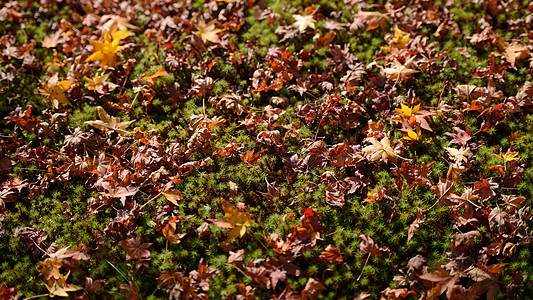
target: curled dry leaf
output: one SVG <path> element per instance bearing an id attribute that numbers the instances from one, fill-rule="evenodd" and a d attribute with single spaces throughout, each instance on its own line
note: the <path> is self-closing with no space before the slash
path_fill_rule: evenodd
<path id="1" fill-rule="evenodd" d="M 163 191 L 161 193 L 166 199 L 176 206 L 178 206 L 178 202 L 176 201 L 183 199 L 183 196 L 180 190 L 172 189 L 173 185 L 173 182 L 168 182 L 170 183 L 165 184 Z"/>
<path id="2" fill-rule="evenodd" d="M 172 219 L 162 230 L 162 233 L 169 242 L 173 244 L 177 244 L 180 243 L 181 239 L 182 238 L 187 234 L 185 233 L 178 233 L 176 232 L 177 228 L 176 219 Z"/>
<path id="3" fill-rule="evenodd" d="M 363 148 L 363 151 L 370 155 L 370 161 L 378 161 L 383 160 L 386 164 L 390 160 L 394 162 L 397 159 L 397 155 L 390 145 L 390 141 L 388 137 L 383 137 L 380 142 L 374 138 L 369 138 L 369 142 L 373 144 Z"/>
<path id="4" fill-rule="evenodd" d="M 420 224 L 425 221 L 426 217 L 423 212 L 418 206 L 417 208 L 417 217 L 415 221 L 410 225 L 408 232 L 408 237 L 407 242 L 409 242 L 412 238 L 416 229 L 419 228 Z"/>

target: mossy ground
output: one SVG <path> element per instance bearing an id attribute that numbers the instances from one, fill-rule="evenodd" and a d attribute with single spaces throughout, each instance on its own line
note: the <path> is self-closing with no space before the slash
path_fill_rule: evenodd
<path id="1" fill-rule="evenodd" d="M 167 299 L 168 294 L 158 277 L 167 273 L 182 272 L 184 277 L 204 264 L 220 271 L 203 291 L 215 300 L 242 293 L 239 284 L 250 287 L 257 298 L 275 297 L 289 291 L 296 297 L 308 292 L 309 277 L 320 281 L 325 290 L 315 294 L 320 298 L 349 298 L 365 292 L 378 299 L 387 287 L 400 288 L 395 279 L 416 255 L 424 256 L 432 271 L 436 262 L 447 264 L 454 249 L 451 240 L 457 232 L 473 228 L 456 225 L 449 206 L 434 205 L 438 198 L 433 187 L 446 177 L 451 160 L 444 147 L 448 147 L 455 126 L 471 129 L 473 154 L 456 190 L 460 194 L 483 177 L 501 183 L 496 195 L 483 204 L 488 209 L 503 205 L 499 195 L 524 196 L 528 206 L 533 195 L 531 159 L 533 152 L 533 123 L 530 104 L 521 107 L 487 130 L 481 130 L 486 119 L 477 110 L 468 110 L 455 87 L 462 84 L 484 88 L 493 80 L 495 89 L 504 95 L 500 103 L 508 103 L 533 75 L 529 59 L 517 59 L 514 68 L 508 65 L 496 44 L 474 45 L 469 38 L 482 31 L 477 24 L 482 19 L 490 24 L 494 35 L 533 50 L 531 24 L 525 21 L 533 8 L 522 0 L 497 15 L 477 1 L 420 1 L 269 1 L 198 1 L 176 2 L 132 1 L 130 10 L 118 3 L 89 9 L 76 1 L 47 1 L 44 7 L 33 1 L 5 2 L 0 27 L 1 72 L 0 115 L 3 119 L 1 153 L 14 164 L 1 170 L 1 181 L 18 178 L 31 185 L 1 211 L 0 244 L 0 284 L 15 288 L 26 297 L 48 294 L 38 262 L 47 258 L 46 252 L 53 242 L 56 248 L 85 246 L 91 259 L 79 261 L 67 281 L 85 288 L 71 293 L 85 299 L 128 298 L 126 284 L 134 297 L 145 299 Z M 381 121 L 391 140 L 402 147 L 402 157 L 431 165 L 430 184 L 415 184 L 411 189 L 406 180 L 393 174 L 391 164 L 367 159 L 340 167 L 327 162 L 324 166 L 290 167 L 286 162 L 295 154 L 300 160 L 312 155 L 303 150 L 309 141 L 322 141 L 328 148 L 348 140 L 351 145 L 365 146 L 369 121 Z M 288 239 L 302 222 L 300 218 L 305 208 L 313 208 L 322 227 L 316 246 L 305 246 L 292 263 L 303 271 L 302 276 L 289 276 L 274 289 L 251 275 L 228 261 L 229 251 L 245 250 L 245 260 L 249 262 L 282 257 L 265 239 L 271 232 Z M 126 41 L 108 80 L 120 86 L 102 95 L 83 86 L 99 68 L 99 62 L 84 62 L 92 52 L 88 39 L 102 39 L 97 20 L 107 14 L 123 15 L 136 27 Z M 99 173 L 71 172 L 75 168 L 59 169 L 65 162 L 74 165 L 74 157 L 94 159 L 102 153 L 122 170 L 128 170 L 142 179 L 130 179 L 140 190 L 123 205 L 117 198 L 104 196 L 94 187 Z M 392 61 L 383 48 L 394 36 L 394 24 L 415 36 L 427 38 L 422 48 L 408 54 L 420 58 L 431 52 L 427 69 L 401 81 L 387 80 L 380 71 Z M 401 124 L 392 121 L 400 104 L 409 101 L 435 113 L 427 119 L 433 131 L 422 130 L 422 140 L 409 144 L 402 142 Z M 509 238 L 516 246 L 515 253 L 490 256 L 490 264 L 504 263 L 500 283 L 502 294 L 517 274 L 533 277 L 530 244 Z M 254 222 L 243 236 L 225 243 L 227 232 L 211 221 L 224 216 L 220 198 L 242 203 Z M 160 148 L 138 138 L 97 130 L 84 122 L 98 120 L 97 105 L 122 121 L 132 120 L 144 138 L 157 140 Z M 329 184 L 322 176 L 330 171 L 341 181 L 359 171 L 368 183 L 354 193 L 346 194 L 349 184 L 341 183 L 345 202 L 342 207 L 331 205 L 326 197 Z M 299 114 L 306 103 L 324 107 L 333 95 L 340 97 L 339 107 L 358 106 L 357 125 L 345 127 L 332 106 L 320 112 L 321 117 L 309 122 Z M 72 104 L 55 108 L 37 90 L 55 73 L 61 78 L 80 76 L 66 93 Z M 511 164 L 495 156 L 512 146 L 524 171 L 516 186 L 506 186 L 490 166 Z M 223 126 L 214 126 L 206 149 L 190 147 L 192 135 L 191 116 L 224 117 Z M 347 91 L 344 77 L 348 71 L 346 64 L 335 71 L 331 48 L 335 45 L 346 49 L 354 63 L 363 65 L 363 72 L 354 91 Z M 219 17 L 217 28 L 224 26 L 221 45 L 208 41 L 199 46 L 193 39 L 199 19 Z M 292 76 L 279 87 L 261 90 L 253 83 L 256 70 L 273 70 L 281 65 Z M 387 12 L 383 30 L 348 29 L 361 10 Z M 119 242 L 140 235 L 149 246 L 150 261 L 126 260 L 126 252 Z M 483 248 L 502 240 L 487 223 L 475 227 L 484 236 L 467 250 L 476 260 Z M 77 129 L 89 133 L 95 146 L 64 154 L 65 141 Z M 296 15 L 313 14 L 318 21 L 304 31 L 288 37 L 275 30 L 286 25 L 290 31 Z M 437 36 L 438 23 L 430 20 L 412 22 L 401 8 L 417 7 L 450 24 Z M 18 106 L 24 110 L 31 104 L 35 127 L 29 130 L 8 118 Z M 38 246 L 13 235 L 17 229 L 26 227 L 41 230 L 48 237 Z M 169 244 L 161 230 L 172 217 L 178 220 L 178 231 L 186 234 L 179 244 Z M 44 38 L 60 30 L 70 34 L 73 46 L 41 47 Z M 245 112 L 239 115 L 236 107 L 218 107 L 209 101 L 233 93 L 240 95 Z M 370 257 L 361 250 L 361 235 L 367 235 L 390 252 Z M 491 66 L 491 55 L 498 51 L 495 64 L 507 66 L 500 80 L 474 73 Z M 164 184 L 172 180 L 183 196 L 176 206 L 159 194 Z M 317 75 L 335 87 L 330 90 L 316 83 L 304 92 L 298 92 L 297 84 Z M 327 262 L 318 258 L 329 244 L 340 251 L 342 262 Z M 278 130 L 284 135 L 282 144 L 260 142 L 258 134 Z M 164 68 L 170 76 L 157 78 L 152 86 L 135 80 Z M 511 292 L 517 300 L 533 292 L 529 278 Z M 426 218 L 408 242 L 408 230 L 417 217 L 417 208 L 424 210 Z M 364 201 L 373 188 L 386 188 L 386 196 L 375 204 Z M 199 80 L 210 76 L 215 82 L 204 93 L 193 92 Z M 102 287 L 93 291 L 84 284 L 85 277 L 103 281 Z M 153 160 L 134 161 L 138 152 L 149 147 Z M 267 199 L 267 184 L 276 182 L 277 194 Z M 235 155 L 219 155 L 231 142 L 235 145 Z M 161 167 L 170 172 L 158 178 L 149 177 Z M 287 51 L 289 58 L 272 55 L 277 47 Z M 173 143 L 183 152 L 176 158 L 169 153 Z M 326 20 L 342 24 L 341 29 L 327 29 Z M 185 162 L 195 162 L 190 174 L 183 175 Z M 42 120 L 49 123 L 52 134 L 42 134 Z M 153 91 L 153 100 L 138 89 L 144 85 Z M 286 97 L 286 105 L 272 104 L 273 97 Z M 258 157 L 256 162 L 242 158 L 251 151 Z M 335 35 L 325 44 L 319 44 L 332 31 Z M 165 27 L 160 24 L 167 17 L 174 21 Z M 474 284 L 471 279 L 463 279 L 466 288 Z M 52 124 L 50 115 L 63 112 Z M 272 118 L 272 106 L 281 110 Z M 511 134 L 518 132 L 521 138 L 511 140 Z M 294 133 L 287 126 L 299 123 Z M 408 287 L 423 296 L 424 290 Z M 522 20 L 519 27 L 509 20 Z M 245 122 L 255 113 L 255 122 Z M 21 54 L 10 54 L 15 46 Z M 208 230 L 198 230 L 206 222 Z"/>

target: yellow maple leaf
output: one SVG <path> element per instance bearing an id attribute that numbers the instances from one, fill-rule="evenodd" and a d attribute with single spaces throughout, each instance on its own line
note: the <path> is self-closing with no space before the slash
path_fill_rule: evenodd
<path id="1" fill-rule="evenodd" d="M 246 232 L 247 228 L 254 224 L 254 221 L 249 218 L 249 213 L 242 213 L 230 203 L 226 199 L 221 199 L 222 207 L 225 214 L 225 217 L 213 220 L 211 221 L 220 227 L 225 228 L 231 228 L 231 230 L 228 234 L 227 241 L 229 241 L 236 237 L 242 237 Z"/>
<path id="2" fill-rule="evenodd" d="M 397 25 L 395 25 L 395 36 L 392 40 L 392 47 L 398 49 L 403 49 L 407 48 L 408 41 L 410 35 L 408 34 L 404 34 L 404 32 L 399 29 Z M 382 49 L 390 52 L 392 51 L 391 47 L 387 46 L 383 47 L 381 47 Z"/>
<path id="3" fill-rule="evenodd" d="M 49 296 L 53 298 L 53 297 L 58 296 L 65 297 L 69 297 L 68 293 L 67 292 L 80 290 L 84 288 L 81 287 L 73 284 L 67 284 L 66 281 L 70 273 L 70 271 L 68 271 L 68 272 L 65 276 L 61 275 L 61 278 L 54 282 L 55 281 L 50 281 L 49 284 L 45 283 L 44 282 L 45 287 L 49 290 Z"/>
<path id="4" fill-rule="evenodd" d="M 119 45 L 121 40 L 129 36 L 131 32 L 123 30 L 116 30 L 116 25 L 115 23 L 111 30 L 111 33 L 105 30 L 104 35 L 104 42 L 93 40 L 88 40 L 95 49 L 95 52 L 85 60 L 86 62 L 91 61 L 95 61 L 100 60 L 102 68 L 108 65 L 113 64 L 116 59 L 116 55 L 115 52 L 120 51 L 123 47 Z"/>
<path id="5" fill-rule="evenodd" d="M 511 161 L 519 159 L 519 153 L 516 151 L 512 151 L 511 148 L 507 150 L 508 151 L 504 154 L 503 155 L 500 149 L 500 154 L 495 154 L 495 156 L 503 160 L 507 161 Z"/>
<path id="6" fill-rule="evenodd" d="M 206 24 L 202 19 L 196 26 L 196 27 L 198 31 L 196 32 L 200 37 L 204 43 L 208 41 L 215 43 L 220 43 L 220 39 L 219 39 L 217 34 L 223 30 L 217 29 L 215 29 L 215 26 L 214 21 L 212 21 Z"/>
<path id="7" fill-rule="evenodd" d="M 407 119 L 418 112 L 420 108 L 420 104 L 419 104 L 412 109 L 402 103 L 401 106 L 401 108 L 397 108 L 395 109 L 399 116 L 398 117 Z"/>
<path id="8" fill-rule="evenodd" d="M 397 25 L 395 25 L 395 37 L 393 38 L 393 42 L 395 42 L 396 48 L 400 49 L 404 49 L 407 47 L 408 41 L 410 35 L 409 34 L 405 34 L 399 29 Z"/>
<path id="9" fill-rule="evenodd" d="M 43 261 L 39 261 L 37 264 L 43 267 L 41 269 L 37 269 L 37 271 L 43 275 L 46 280 L 51 280 L 49 279 L 56 280 L 60 278 L 61 278 L 60 270 L 58 270 L 62 267 L 63 263 L 60 259 L 59 261 L 55 255 L 53 258 L 48 258 Z"/>
<path id="10" fill-rule="evenodd" d="M 404 140 L 413 141 L 419 141 L 421 137 L 421 131 L 420 129 L 416 132 L 411 130 L 407 130 L 407 136 L 404 136 L 403 138 Z"/>
<path id="11" fill-rule="evenodd" d="M 43 87 L 38 89 L 41 94 L 45 96 L 45 98 L 51 101 L 54 108 L 58 108 L 60 103 L 72 105 L 65 95 L 63 93 L 68 90 L 74 80 L 66 80 L 58 82 L 58 74 L 56 74 L 50 77 L 46 83 L 41 81 L 40 81 Z"/>
<path id="12" fill-rule="evenodd" d="M 110 74 L 110 73 L 99 75 L 99 72 L 96 72 L 94 78 L 87 78 L 88 83 L 85 84 L 85 87 L 89 90 L 96 90 L 98 91 L 103 89 L 104 85 L 104 84 L 108 84 L 109 90 L 111 90 L 117 87 L 119 85 L 110 82 L 106 82 Z"/>
<path id="13" fill-rule="evenodd" d="M 367 197 L 364 200 L 364 202 L 369 202 L 367 203 L 373 204 L 379 202 L 384 197 L 386 190 L 385 188 L 378 189 L 378 187 L 376 184 L 375 188 L 367 193 Z"/>

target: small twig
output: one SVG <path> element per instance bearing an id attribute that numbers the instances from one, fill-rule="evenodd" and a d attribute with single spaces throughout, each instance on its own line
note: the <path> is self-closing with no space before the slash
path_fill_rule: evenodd
<path id="1" fill-rule="evenodd" d="M 159 193 L 155 196 L 149 200 L 138 209 L 141 210 L 148 204 L 162 195 L 161 192 Z"/>
<path id="2" fill-rule="evenodd" d="M 371 253 L 369 253 L 366 260 L 364 265 L 359 276 L 358 275 L 357 281 L 359 281 L 363 274 L 364 270 L 364 269 L 366 266 L 371 255 Z"/>
<path id="3" fill-rule="evenodd" d="M 252 278 L 241 269 L 238 267 L 234 265 L 229 263 L 225 263 L 225 265 L 231 266 L 235 268 L 239 271 L 245 276 L 249 279 L 251 280 Z"/>
<path id="4" fill-rule="evenodd" d="M 204 118 L 207 116 L 205 108 L 205 94 L 202 98 L 202 105 Z"/>
<path id="5" fill-rule="evenodd" d="M 38 169 L 26 168 L 20 167 L 16 169 L 23 170 L 38 171 L 44 172 L 48 172 L 48 170 Z"/>
<path id="6" fill-rule="evenodd" d="M 36 295 L 29 297 L 23 299 L 25 300 L 34 299 L 44 297 L 50 296 L 50 294 L 38 294 L 40 295 Z"/>
<path id="7" fill-rule="evenodd" d="M 168 248 L 168 238 L 166 242 L 165 253 L 164 259 L 162 263 L 163 264 L 164 264 L 167 258 Z"/>
<path id="8" fill-rule="evenodd" d="M 252 231 L 253 235 L 261 244 L 265 249 L 266 250 L 268 251 L 268 248 L 260 241 L 255 232 Z"/>
<path id="9" fill-rule="evenodd" d="M 434 207 L 435 205 L 439 203 L 440 199 L 440 197 L 434 204 L 427 209 L 422 211 L 424 212 L 423 213 L 427 212 L 428 211 Z"/>
<path id="10" fill-rule="evenodd" d="M 44 250 L 32 239 L 30 239 L 37 248 L 45 254 L 47 254 L 48 256 L 48 252 Z"/>
<path id="11" fill-rule="evenodd" d="M 99 209 L 108 204 L 107 202 L 106 204 L 104 200 L 104 203 L 93 210 L 92 214 L 93 214 L 97 213 L 98 209 Z"/>

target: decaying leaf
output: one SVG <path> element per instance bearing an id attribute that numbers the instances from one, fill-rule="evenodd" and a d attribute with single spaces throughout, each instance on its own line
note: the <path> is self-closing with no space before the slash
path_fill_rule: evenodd
<path id="1" fill-rule="evenodd" d="M 356 18 L 363 19 L 368 23 L 368 25 L 365 31 L 369 31 L 379 27 L 384 31 L 386 26 L 387 22 L 386 16 L 382 13 L 373 11 L 362 11 L 362 10 L 357 13 Z"/>
<path id="2" fill-rule="evenodd" d="M 504 56 L 507 61 L 514 69 L 516 60 L 523 59 L 529 57 L 530 53 L 529 49 L 519 44 L 514 44 L 505 48 Z"/>
<path id="3" fill-rule="evenodd" d="M 66 37 L 65 39 L 66 34 L 60 30 L 53 34 L 49 36 L 44 37 L 44 38 L 42 42 L 42 46 L 46 48 L 53 48 L 57 46 L 57 45 L 66 42 Z"/>
<path id="4" fill-rule="evenodd" d="M 119 245 L 123 247 L 126 252 L 126 260 L 137 260 L 146 259 L 150 257 L 150 251 L 146 250 L 153 244 L 151 243 L 141 243 L 141 235 L 137 235 L 137 238 L 132 238 L 125 240 L 119 241 Z"/>
<path id="5" fill-rule="evenodd" d="M 424 212 L 418 206 L 417 209 L 417 216 L 415 220 L 410 226 L 408 232 L 408 237 L 407 242 L 409 242 L 412 238 L 416 229 L 419 228 L 420 224 L 425 221 L 426 217 L 424 214 Z"/>

